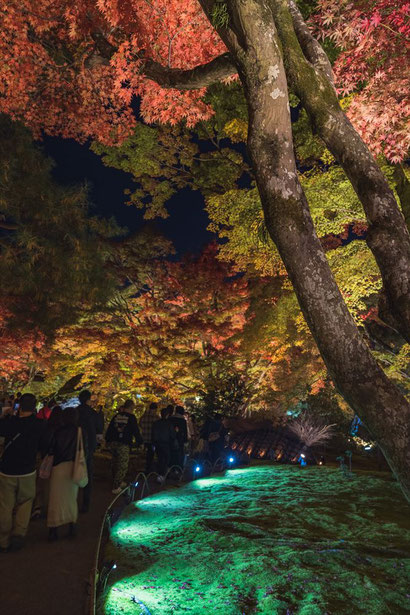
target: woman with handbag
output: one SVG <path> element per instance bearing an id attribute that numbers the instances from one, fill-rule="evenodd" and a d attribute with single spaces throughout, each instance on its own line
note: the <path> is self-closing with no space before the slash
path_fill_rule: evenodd
<path id="1" fill-rule="evenodd" d="M 61 406 L 55 405 L 47 422 L 42 440 L 41 453 L 41 462 L 38 468 L 36 484 L 36 496 L 34 502 L 31 518 L 33 520 L 37 519 L 46 514 L 49 494 L 49 480 L 51 475 L 52 465 L 52 449 L 55 432 L 62 426 L 62 420 L 63 410 Z"/>
<path id="2" fill-rule="evenodd" d="M 84 475 L 85 460 L 82 442 L 82 430 L 78 426 L 78 415 L 77 408 L 65 408 L 62 417 L 62 426 L 55 432 L 52 446 L 53 456 L 53 462 L 50 480 L 50 492 L 48 509 L 47 524 L 49 531 L 49 541 L 58 540 L 58 527 L 69 524 L 69 536 L 76 536 L 76 524 L 78 516 L 78 508 L 77 501 L 78 489 L 84 482 L 79 479 L 78 468 Z M 81 467 L 81 457 L 83 462 Z"/>

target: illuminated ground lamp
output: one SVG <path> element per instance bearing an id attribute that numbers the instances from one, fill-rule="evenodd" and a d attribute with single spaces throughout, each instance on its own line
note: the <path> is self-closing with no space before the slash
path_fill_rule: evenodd
<path id="1" fill-rule="evenodd" d="M 325 460 L 324 456 L 320 456 L 318 463 L 318 465 L 325 465 Z"/>
<path id="2" fill-rule="evenodd" d="M 305 453 L 301 453 L 298 459 L 298 463 L 299 462 L 301 467 L 303 467 L 307 465 Z"/>
<path id="3" fill-rule="evenodd" d="M 106 588 L 107 583 L 110 573 L 118 567 L 114 560 L 103 563 L 101 570 L 99 574 L 98 583 L 98 587 L 99 591 L 104 592 Z"/>
<path id="4" fill-rule="evenodd" d="M 137 482 L 132 482 L 134 483 L 130 483 L 128 492 L 129 502 L 133 502 L 135 499 L 135 494 L 136 488 L 137 488 L 139 483 Z"/>
<path id="5" fill-rule="evenodd" d="M 200 465 L 195 465 L 194 470 L 194 478 L 198 478 L 201 472 L 202 468 Z"/>
<path id="6" fill-rule="evenodd" d="M 236 460 L 234 456 L 230 455 L 231 456 L 228 456 L 227 460 L 230 467 L 232 467 L 235 463 Z"/>

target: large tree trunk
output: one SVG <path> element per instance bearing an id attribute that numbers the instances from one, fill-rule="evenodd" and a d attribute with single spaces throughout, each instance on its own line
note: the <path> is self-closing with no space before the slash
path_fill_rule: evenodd
<path id="1" fill-rule="evenodd" d="M 410 181 L 408 180 L 403 168 L 399 163 L 398 165 L 394 165 L 394 171 L 393 176 L 395 183 L 395 187 L 400 201 L 401 207 L 405 220 L 408 230 L 410 230 Z"/>
<path id="2" fill-rule="evenodd" d="M 410 501 L 410 448 L 409 443 L 410 405 L 377 364 L 359 332 L 341 296 L 314 228 L 308 205 L 298 179 L 294 154 L 286 78 L 279 41 L 268 0 L 229 0 L 231 31 L 221 33 L 237 64 L 239 74 L 245 88 L 249 112 L 249 127 L 248 146 L 264 210 L 267 228 L 284 262 L 302 310 L 328 369 L 339 391 L 364 422 L 384 453 L 406 496 Z"/>
<path id="3" fill-rule="evenodd" d="M 323 140 L 345 171 L 363 206 L 368 223 L 367 242 L 375 257 L 383 279 L 384 289 L 389 308 L 404 338 L 410 343 L 410 238 L 406 223 L 390 187 L 374 158 L 340 107 L 331 79 L 331 67 L 320 45 L 311 35 L 293 0 L 269 0 L 282 46 L 287 77 L 291 85 L 307 112 L 313 128 Z"/>

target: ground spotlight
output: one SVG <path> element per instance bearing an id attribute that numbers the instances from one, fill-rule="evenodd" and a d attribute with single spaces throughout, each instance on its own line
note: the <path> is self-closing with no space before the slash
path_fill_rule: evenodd
<path id="1" fill-rule="evenodd" d="M 105 591 L 108 579 L 111 572 L 117 568 L 117 565 L 114 560 L 110 560 L 103 563 L 99 576 L 98 583 L 100 589 L 103 593 Z"/>
<path id="2" fill-rule="evenodd" d="M 201 467 L 197 465 L 195 468 L 195 472 L 198 473 L 201 471 Z"/>
<path id="3" fill-rule="evenodd" d="M 129 502 L 133 502 L 135 499 L 135 495 L 136 489 L 138 486 L 138 481 L 137 481 L 130 483 L 128 493 Z"/>
<path id="4" fill-rule="evenodd" d="M 306 459 L 304 458 L 307 456 L 303 453 L 301 453 L 298 459 L 299 463 L 300 461 L 300 466 L 303 467 L 307 465 Z"/>

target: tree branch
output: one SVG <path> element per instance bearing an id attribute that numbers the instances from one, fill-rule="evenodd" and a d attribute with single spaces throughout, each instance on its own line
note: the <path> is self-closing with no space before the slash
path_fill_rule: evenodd
<path id="1" fill-rule="evenodd" d="M 192 69 L 185 70 L 167 67 L 149 58 L 143 58 L 143 52 L 136 54 L 136 58 L 143 60 L 141 71 L 146 77 L 166 89 L 191 90 L 209 86 L 226 78 L 236 74 L 237 70 L 233 62 L 229 53 L 222 54 L 204 65 L 199 65 Z M 108 65 L 111 59 L 116 52 L 116 48 L 109 42 L 101 31 L 94 31 L 91 35 L 95 44 L 95 50 L 87 59 L 85 65 L 89 68 L 103 64 Z"/>
<path id="2" fill-rule="evenodd" d="M 314 37 L 311 33 L 299 9 L 294 0 L 289 0 L 289 7 L 293 22 L 295 32 L 301 47 L 307 60 L 312 63 L 314 67 L 322 71 L 334 86 L 334 77 L 331 64 L 325 52 L 318 41 Z"/>
<path id="3" fill-rule="evenodd" d="M 236 74 L 237 70 L 232 61 L 229 53 L 226 53 L 205 64 L 200 65 L 192 69 L 186 70 L 176 69 L 166 67 L 150 59 L 145 60 L 143 68 L 143 72 L 147 78 L 154 81 L 164 88 L 173 88 L 183 90 L 200 89 L 198 88 L 207 87 L 226 78 Z"/>
<path id="4" fill-rule="evenodd" d="M 11 230 L 17 230 L 18 226 L 17 224 L 9 223 L 1 221 L 0 222 L 0 229 Z"/>

